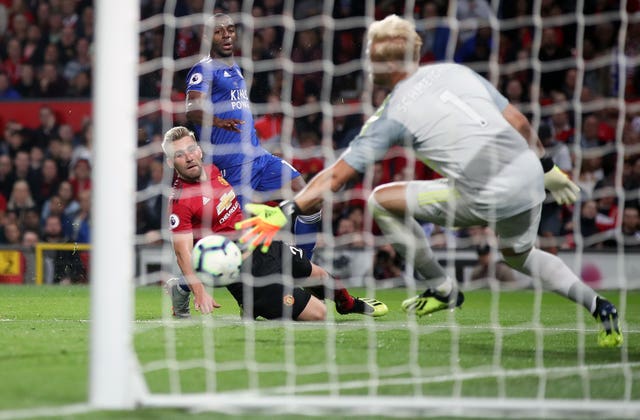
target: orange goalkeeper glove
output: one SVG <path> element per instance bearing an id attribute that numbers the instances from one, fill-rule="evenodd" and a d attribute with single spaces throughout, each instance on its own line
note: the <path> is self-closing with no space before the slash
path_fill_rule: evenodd
<path id="1" fill-rule="evenodd" d="M 282 228 L 289 224 L 292 217 L 299 213 L 299 210 L 293 201 L 285 201 L 278 207 L 274 207 L 261 204 L 248 204 L 244 207 L 248 212 L 256 216 L 241 221 L 235 224 L 235 229 L 250 229 L 239 238 L 239 243 L 249 243 L 249 249 L 253 250 L 262 243 L 261 252 L 266 253 L 271 245 L 274 237 Z"/>

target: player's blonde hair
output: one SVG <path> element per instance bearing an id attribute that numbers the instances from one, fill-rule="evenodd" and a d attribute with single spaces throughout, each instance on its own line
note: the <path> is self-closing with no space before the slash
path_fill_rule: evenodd
<path id="1" fill-rule="evenodd" d="M 197 141 L 195 135 L 192 131 L 182 126 L 177 126 L 172 128 L 166 132 L 163 138 L 162 144 L 162 148 L 166 156 L 171 157 L 173 152 L 171 145 L 173 142 L 181 139 L 188 136 L 192 138 L 196 143 Z"/>
<path id="2" fill-rule="evenodd" d="M 370 58 L 376 61 L 400 61 L 411 60 L 415 63 L 419 62 L 422 43 L 422 39 L 416 31 L 413 23 L 394 14 L 385 17 L 383 20 L 373 22 L 370 26 L 368 32 L 368 42 L 367 51 Z M 374 52 L 370 49 L 373 43 L 377 44 Z"/>

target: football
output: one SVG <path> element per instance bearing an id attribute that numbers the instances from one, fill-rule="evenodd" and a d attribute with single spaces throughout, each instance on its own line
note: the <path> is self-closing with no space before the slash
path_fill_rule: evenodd
<path id="1" fill-rule="evenodd" d="M 204 284 L 212 286 L 225 286 L 240 280 L 240 269 L 242 262 L 242 253 L 236 244 L 228 238 L 220 235 L 210 235 L 199 240 L 195 245 L 192 252 L 192 265 L 195 272 L 198 277 Z"/>

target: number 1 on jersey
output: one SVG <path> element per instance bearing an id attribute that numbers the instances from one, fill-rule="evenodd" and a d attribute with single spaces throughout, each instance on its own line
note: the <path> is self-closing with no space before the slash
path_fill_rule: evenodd
<path id="1" fill-rule="evenodd" d="M 459 109 L 474 121 L 478 123 L 482 127 L 488 126 L 488 122 L 480 115 L 467 104 L 456 95 L 448 90 L 443 91 L 439 98 L 445 103 L 449 103 L 453 105 Z"/>

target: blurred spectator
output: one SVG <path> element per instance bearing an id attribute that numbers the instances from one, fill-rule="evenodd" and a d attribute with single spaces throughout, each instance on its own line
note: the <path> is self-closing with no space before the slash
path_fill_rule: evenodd
<path id="1" fill-rule="evenodd" d="M 57 135 L 58 129 L 59 127 L 56 116 L 52 108 L 44 104 L 39 111 L 39 124 L 33 134 L 33 144 L 38 146 L 46 150 L 50 143 L 50 140 Z"/>
<path id="2" fill-rule="evenodd" d="M 141 196 L 148 197 L 144 201 L 139 216 L 144 218 L 145 222 L 144 231 L 155 230 L 161 230 L 163 215 L 162 209 L 165 198 L 162 193 L 162 190 L 164 185 L 163 180 L 164 166 L 162 162 L 157 160 L 151 160 L 149 163 L 149 178 L 145 186 L 140 192 Z"/>
<path id="3" fill-rule="evenodd" d="M 565 143 L 561 143 L 554 138 L 551 132 L 551 128 L 543 122 L 538 129 L 538 136 L 543 145 L 548 156 L 552 159 L 554 164 L 570 175 L 573 168 L 569 148 Z M 564 220 L 563 207 L 559 205 L 554 201 L 542 204 L 542 211 L 540 217 L 540 223 L 538 227 L 538 233 L 544 237 L 555 237 L 564 233 Z"/>
<path id="4" fill-rule="evenodd" d="M 92 92 L 91 77 L 88 71 L 81 71 L 72 78 L 69 83 L 67 94 L 69 97 L 80 98 L 91 98 Z"/>
<path id="5" fill-rule="evenodd" d="M 20 69 L 20 74 L 18 82 L 15 84 L 15 88 L 23 98 L 35 98 L 38 93 L 38 88 L 35 71 L 33 65 L 29 63 L 24 63 Z"/>
<path id="6" fill-rule="evenodd" d="M 15 180 L 15 176 L 13 172 L 13 162 L 11 158 L 8 154 L 2 154 L 0 157 L 0 192 L 6 199 L 10 196 Z"/>
<path id="7" fill-rule="evenodd" d="M 40 239 L 39 236 L 38 231 L 30 230 L 25 230 L 23 233 L 22 237 L 22 241 L 21 245 L 25 248 L 32 249 L 36 246 Z"/>
<path id="8" fill-rule="evenodd" d="M 20 93 L 15 89 L 12 86 L 8 76 L 4 71 L 0 71 L 0 101 L 11 100 L 15 100 L 21 97 Z"/>
<path id="9" fill-rule="evenodd" d="M 322 47 L 320 41 L 321 38 L 319 29 L 306 29 L 296 33 L 293 49 L 291 55 L 291 60 L 295 63 L 311 63 L 323 59 Z M 308 95 L 312 94 L 318 97 L 320 89 L 322 85 L 323 75 L 323 71 L 314 71 L 316 72 L 295 73 L 293 77 L 293 95 L 292 100 L 294 105 L 299 105 L 303 103 L 306 95 L 308 101 Z"/>
<path id="10" fill-rule="evenodd" d="M 640 249 L 640 214 L 638 209 L 635 205 L 631 205 L 624 208 L 620 228 L 621 237 L 619 238 L 612 227 L 608 232 L 607 239 L 603 243 L 604 248 L 613 249 L 618 248 L 619 240 L 620 239 L 625 250 L 636 249 Z"/>
<path id="11" fill-rule="evenodd" d="M 639 208 L 633 206 L 624 207 L 621 225 L 621 230 L 623 237 L 624 245 L 626 249 L 633 248 L 640 248 L 640 217 Z"/>
<path id="12" fill-rule="evenodd" d="M 597 116 L 592 114 L 584 118 L 583 123 L 582 130 L 582 134 L 580 144 L 582 148 L 589 148 L 601 146 L 601 142 L 598 136 L 598 129 L 600 122 Z"/>
<path id="13" fill-rule="evenodd" d="M 476 248 L 478 259 L 477 263 L 473 268 L 470 276 L 471 280 L 475 281 L 482 280 L 487 281 L 496 280 L 503 283 L 515 282 L 515 278 L 513 270 L 503 261 L 497 259 L 495 253 L 489 244 L 480 244 Z"/>
<path id="14" fill-rule="evenodd" d="M 7 211 L 13 214 L 15 220 L 20 224 L 22 224 L 24 220 L 26 211 L 30 209 L 35 208 L 36 204 L 33 198 L 28 184 L 26 180 L 16 180 L 13 185 L 13 187 L 7 203 Z"/>
<path id="15" fill-rule="evenodd" d="M 422 8 L 422 17 L 425 21 L 424 29 L 419 31 L 423 43 L 421 51 L 421 63 L 427 63 L 435 61 L 441 61 L 445 60 L 447 47 L 450 34 L 449 28 L 445 25 L 436 21 L 444 14 L 439 9 L 439 4 L 434 1 L 427 1 Z"/>
<path id="16" fill-rule="evenodd" d="M 267 113 L 255 120 L 255 128 L 260 141 L 266 143 L 275 142 L 279 142 L 282 129 L 283 116 L 281 109 L 280 97 L 277 93 L 273 92 L 268 95 L 267 104 Z"/>
<path id="17" fill-rule="evenodd" d="M 45 98 L 59 98 L 65 96 L 68 88 L 68 82 L 60 75 L 56 65 L 49 63 L 45 63 L 42 67 L 38 75 L 38 96 Z"/>
<path id="18" fill-rule="evenodd" d="M 26 231 L 31 230 L 37 232 L 41 232 L 42 227 L 40 221 L 40 210 L 34 206 L 33 208 L 27 209 L 24 213 L 24 218 L 21 225 L 23 229 L 21 230 Z"/>
<path id="19" fill-rule="evenodd" d="M 489 60 L 492 47 L 492 27 L 483 25 L 476 30 L 474 34 L 467 39 L 457 48 L 454 60 L 459 63 L 469 63 L 485 61 Z"/>
<path id="20" fill-rule="evenodd" d="M 15 222 L 9 222 L 4 225 L 2 231 L 2 243 L 7 245 L 11 245 L 20 246 L 21 244 L 21 239 L 22 233 L 19 225 Z"/>
<path id="21" fill-rule="evenodd" d="M 543 28 L 539 59 L 543 62 L 540 82 L 540 86 L 543 92 L 546 96 L 550 96 L 553 91 L 562 91 L 566 70 L 562 69 L 558 70 L 544 71 L 547 66 L 544 64 L 552 65 L 550 64 L 565 59 L 570 58 L 571 54 L 564 44 L 558 40 L 558 32 L 553 28 Z"/>
<path id="22" fill-rule="evenodd" d="M 403 267 L 402 258 L 395 251 L 391 245 L 384 245 L 377 249 L 373 265 L 373 275 L 376 280 L 379 280 L 395 278 L 403 278 Z"/>
<path id="23" fill-rule="evenodd" d="M 74 55 L 65 64 L 63 72 L 63 76 L 70 82 L 81 72 L 91 72 L 92 58 L 90 52 L 90 42 L 85 38 L 79 38 L 74 45 Z"/>
<path id="24" fill-rule="evenodd" d="M 573 166 L 569 147 L 564 143 L 560 142 L 553 136 L 551 128 L 543 122 L 538 129 L 538 135 L 545 149 L 546 154 L 551 157 L 555 165 L 556 165 L 565 172 L 571 173 Z"/>
<path id="25" fill-rule="evenodd" d="M 40 176 L 36 185 L 34 186 L 33 191 L 39 208 L 41 208 L 50 197 L 57 192 L 61 181 L 58 175 L 58 168 L 54 160 L 50 158 L 43 159 L 42 167 L 40 171 Z"/>
<path id="26" fill-rule="evenodd" d="M 60 39 L 56 45 L 58 49 L 59 53 L 59 57 L 58 61 L 62 66 L 66 66 L 68 63 L 77 58 L 76 51 L 77 45 L 76 32 L 72 26 L 64 26 L 62 30 Z"/>
<path id="27" fill-rule="evenodd" d="M 6 57 L 3 61 L 1 67 L 2 69 L 7 75 L 11 84 L 13 85 L 19 80 L 20 68 L 23 63 L 22 52 L 22 48 L 19 39 L 13 37 L 8 40 L 6 47 Z"/>
<path id="28" fill-rule="evenodd" d="M 518 108 L 529 101 L 527 93 L 523 85 L 522 81 L 516 78 L 509 78 L 505 85 L 504 92 L 509 102 Z"/>
<path id="29" fill-rule="evenodd" d="M 44 50 L 45 45 L 43 41 L 41 28 L 34 24 L 28 26 L 27 35 L 27 39 L 24 45 L 22 54 L 24 63 L 29 63 L 33 65 L 41 65 L 43 60 Z"/>
<path id="30" fill-rule="evenodd" d="M 95 18 L 93 5 L 89 4 L 85 4 L 81 12 L 80 20 L 76 26 L 76 30 L 79 37 L 82 37 L 92 41 L 94 37 L 94 22 Z"/>
<path id="31" fill-rule="evenodd" d="M 90 211 L 91 209 L 91 190 L 84 190 L 79 193 L 78 201 L 79 205 L 79 210 L 76 214 L 72 222 L 73 232 L 72 230 L 71 240 L 78 243 L 90 243 L 91 239 L 90 233 L 91 229 Z M 160 215 L 161 211 L 157 213 Z"/>
<path id="32" fill-rule="evenodd" d="M 580 172 L 578 179 L 574 179 L 574 181 L 581 189 L 581 195 L 585 198 L 589 198 L 594 197 L 594 192 L 596 184 L 604 178 L 604 173 L 602 167 L 602 159 L 598 152 L 598 154 L 588 155 L 584 154 L 581 164 Z"/>
<path id="33" fill-rule="evenodd" d="M 50 199 L 45 202 L 41 215 L 41 222 L 43 225 L 49 216 L 57 216 L 60 220 L 62 231 L 65 237 L 70 238 L 72 237 L 74 228 L 72 224 L 77 212 L 69 214 L 65 211 L 66 207 L 59 195 L 53 195 Z"/>
<path id="34" fill-rule="evenodd" d="M 69 284 L 73 283 L 86 282 L 87 278 L 86 270 L 80 259 L 78 252 L 71 250 L 46 251 L 45 256 L 46 277 L 45 282 L 50 283 Z M 68 243 L 69 238 L 64 235 L 60 218 L 55 215 L 50 215 L 44 220 L 43 237 L 43 242 L 50 243 Z"/>
<path id="35" fill-rule="evenodd" d="M 73 197 L 77 199 L 81 191 L 90 190 L 92 185 L 91 178 L 91 164 L 89 159 L 82 157 L 71 163 L 72 170 L 69 176 L 69 180 L 73 189 Z"/>

